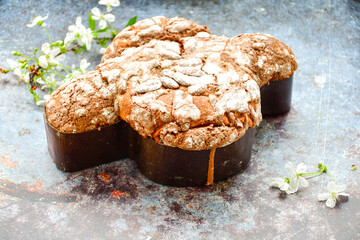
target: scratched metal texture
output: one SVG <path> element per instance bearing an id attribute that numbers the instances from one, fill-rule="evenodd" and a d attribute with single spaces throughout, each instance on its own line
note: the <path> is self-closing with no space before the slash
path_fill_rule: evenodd
<path id="1" fill-rule="evenodd" d="M 75 173 L 65 173 L 58 170 L 53 163 L 47 150 L 42 108 L 36 107 L 24 84 L 20 84 L 13 75 L 0 76 L 0 239 L 343 239 L 360 239 L 360 170 L 350 171 L 353 164 L 360 168 L 360 3 L 356 1 L 259 1 L 223 1 L 160 0 L 154 1 L 121 1 L 121 7 L 114 10 L 117 20 L 115 26 L 123 27 L 129 18 L 135 15 L 142 19 L 158 15 L 169 17 L 180 16 L 207 25 L 214 34 L 232 37 L 244 32 L 263 32 L 271 34 L 289 45 L 297 56 L 299 67 L 294 77 L 292 108 L 288 114 L 275 118 L 265 118 L 258 128 L 250 165 L 244 173 L 210 187 L 190 188 L 176 188 L 163 186 L 153 183 L 140 174 L 134 161 L 124 160 Z M 0 66 L 7 66 L 5 59 L 9 57 L 11 49 L 27 53 L 47 40 L 46 35 L 37 28 L 28 29 L 24 26 L 33 16 L 49 14 L 48 28 L 54 39 L 63 38 L 69 25 L 75 21 L 76 16 L 86 17 L 89 11 L 98 1 L 38 1 L 0 1 Z M 309 180 L 310 186 L 299 190 L 296 194 L 285 196 L 275 189 L 269 188 L 272 177 L 286 176 L 284 165 L 288 160 L 296 164 L 304 161 L 315 172 L 317 163 L 325 163 L 338 182 L 346 183 L 350 199 L 331 210 L 316 200 L 317 194 L 323 192 L 330 179 L 327 174 Z M 95 50 L 88 58 L 94 68 L 101 58 Z"/>

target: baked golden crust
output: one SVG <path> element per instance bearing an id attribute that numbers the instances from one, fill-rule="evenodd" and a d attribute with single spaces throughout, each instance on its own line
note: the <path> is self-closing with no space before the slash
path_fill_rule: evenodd
<path id="1" fill-rule="evenodd" d="M 177 147 L 187 150 L 203 150 L 228 145 L 243 136 L 248 128 L 257 126 L 261 120 L 260 97 L 260 87 L 270 81 L 284 79 L 290 76 L 297 67 L 296 60 L 290 48 L 273 37 L 263 34 L 243 34 L 233 38 L 211 35 L 207 28 L 181 18 L 166 19 L 162 16 L 141 21 L 119 33 L 104 55 L 101 64 L 94 70 L 56 90 L 45 106 L 45 113 L 50 124 L 61 132 L 81 132 L 113 124 L 121 119 L 127 122 L 143 137 L 148 137 L 164 145 Z"/>
<path id="2" fill-rule="evenodd" d="M 69 133 L 75 133 L 82 132 L 104 126 L 111 125 L 120 120 L 119 116 L 116 115 L 114 109 L 114 102 L 113 100 L 115 92 L 108 84 L 104 83 L 98 70 L 93 70 L 66 84 L 55 91 L 45 105 L 45 114 L 49 123 L 56 129 L 59 131 Z"/>
<path id="3" fill-rule="evenodd" d="M 126 28 L 117 35 L 113 41 L 108 47 L 102 58 L 101 62 L 105 62 L 108 59 L 120 56 L 123 51 L 128 48 L 138 47 L 147 43 L 154 39 L 163 39 L 161 40 L 178 38 L 193 36 L 200 32 L 206 32 L 210 33 L 207 27 L 195 23 L 186 19 L 177 17 L 171 18 L 167 18 L 160 16 L 151 18 L 142 20 L 133 25 Z"/>

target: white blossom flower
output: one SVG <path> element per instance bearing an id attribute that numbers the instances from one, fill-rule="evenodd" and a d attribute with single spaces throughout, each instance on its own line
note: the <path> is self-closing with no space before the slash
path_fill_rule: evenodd
<path id="1" fill-rule="evenodd" d="M 107 12 L 111 12 L 112 11 L 112 7 L 116 7 L 120 6 L 120 0 L 99 0 L 98 4 L 101 5 L 105 5 L 107 8 Z"/>
<path id="2" fill-rule="evenodd" d="M 75 23 L 75 25 L 70 25 L 68 28 L 68 34 L 67 32 L 66 36 L 64 40 L 64 43 L 67 44 L 75 39 L 76 34 L 82 35 L 80 34 L 85 31 L 86 31 L 86 27 L 82 24 L 82 20 L 81 17 L 77 17 Z"/>
<path id="3" fill-rule="evenodd" d="M 26 26 L 30 28 L 30 27 L 34 27 L 36 25 L 44 26 L 45 27 L 46 25 L 47 24 L 42 22 L 48 18 L 48 14 L 46 17 L 38 16 L 32 19 L 34 20 L 30 21 L 32 22 L 26 25 Z"/>
<path id="4" fill-rule="evenodd" d="M 23 76 L 22 75 L 21 68 L 21 63 L 18 62 L 11 59 L 6 59 L 6 60 L 9 65 L 10 69 L 13 69 L 14 74 L 19 77 Z"/>
<path id="5" fill-rule="evenodd" d="M 91 43 L 93 39 L 93 33 L 91 29 L 89 27 L 82 35 L 82 36 L 79 40 L 78 38 L 78 43 L 83 46 L 84 45 L 86 45 L 86 50 L 88 50 L 88 52 L 91 48 Z"/>
<path id="6" fill-rule="evenodd" d="M 23 82 L 28 83 L 30 80 L 30 74 L 28 73 L 23 73 L 20 78 L 20 80 L 25 81 Z"/>
<path id="7" fill-rule="evenodd" d="M 15 61 L 11 59 L 6 59 L 6 60 L 9 65 L 10 69 L 12 69 L 14 74 L 15 75 L 19 77 L 19 80 L 24 81 L 26 83 L 28 83 L 30 79 L 29 73 L 27 72 L 22 72 L 21 67 L 24 64 L 18 61 Z"/>
<path id="8" fill-rule="evenodd" d="M 284 191 L 288 190 L 289 186 L 289 183 L 283 178 L 276 178 L 272 179 L 272 186 L 278 188 L 282 191 Z"/>
<path id="9" fill-rule="evenodd" d="M 81 75 L 81 74 L 86 72 L 86 69 L 89 65 L 90 67 L 91 62 L 90 64 L 86 59 L 82 59 L 80 62 L 80 69 L 75 71 L 73 71 L 72 76 L 72 78 L 75 78 Z"/>
<path id="10" fill-rule="evenodd" d="M 64 55 L 59 55 L 60 53 L 60 48 L 57 46 L 52 46 L 48 43 L 44 43 L 41 48 L 44 54 L 39 57 L 39 64 L 42 68 L 46 69 L 49 65 L 50 64 L 56 65 L 63 61 L 65 57 Z"/>
<path id="11" fill-rule="evenodd" d="M 103 14 L 100 10 L 99 8 L 95 7 L 91 9 L 92 14 L 93 14 L 92 16 L 94 20 L 99 20 L 99 28 L 102 29 L 106 28 L 107 26 L 107 22 L 114 22 L 115 20 L 115 16 L 112 14 Z"/>
<path id="12" fill-rule="evenodd" d="M 50 95 L 49 94 L 45 94 L 47 95 L 44 95 L 44 100 L 47 101 L 50 99 Z"/>
<path id="13" fill-rule="evenodd" d="M 333 181 L 332 181 L 327 184 L 327 190 L 330 192 L 326 193 L 323 193 L 318 195 L 318 200 L 321 201 L 326 201 L 326 206 L 331 208 L 335 207 L 337 201 L 340 202 L 340 200 L 339 196 L 349 196 L 349 194 L 342 192 L 346 190 L 346 185 L 344 184 L 337 184 Z"/>
<path id="14" fill-rule="evenodd" d="M 64 43 L 67 44 L 71 42 L 75 39 L 77 35 L 79 35 L 79 39 L 78 37 L 77 41 L 80 46 L 86 45 L 86 49 L 89 50 L 91 49 L 91 43 L 93 39 L 93 33 L 91 29 L 90 28 L 86 28 L 82 23 L 82 21 L 81 17 L 77 17 L 76 20 L 75 25 L 70 25 L 68 28 L 68 32 L 64 40 Z"/>
<path id="15" fill-rule="evenodd" d="M 80 68 L 83 73 L 86 72 L 86 68 L 90 66 L 91 63 L 87 62 L 87 60 L 86 59 L 82 59 L 80 62 Z"/>
<path id="16" fill-rule="evenodd" d="M 99 49 L 99 53 L 102 54 L 104 54 L 106 52 L 106 48 L 103 48 L 103 47 Z"/>
<path id="17" fill-rule="evenodd" d="M 307 187 L 309 184 L 305 178 L 299 175 L 302 173 L 305 173 L 307 170 L 307 166 L 303 163 L 299 163 L 301 164 L 297 165 L 296 170 L 292 163 L 288 162 L 285 166 L 286 170 L 291 174 L 291 177 L 289 179 L 289 186 L 287 190 L 286 191 L 287 194 L 291 194 L 297 192 L 300 184 L 302 187 Z"/>

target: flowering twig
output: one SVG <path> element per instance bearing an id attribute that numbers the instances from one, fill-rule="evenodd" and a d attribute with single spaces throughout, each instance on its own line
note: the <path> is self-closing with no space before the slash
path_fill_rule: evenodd
<path id="1" fill-rule="evenodd" d="M 321 201 L 326 201 L 326 206 L 332 208 L 336 206 L 336 203 L 341 201 L 340 198 L 340 196 L 344 196 L 346 197 L 350 195 L 344 192 L 346 188 L 346 185 L 344 184 L 337 184 L 333 181 L 332 181 L 327 184 L 327 188 L 328 192 L 327 193 L 323 193 L 318 195 L 318 200 Z"/>
<path id="2" fill-rule="evenodd" d="M 340 202 L 340 196 L 349 196 L 348 194 L 343 192 L 347 186 L 344 184 L 336 184 L 334 179 L 332 175 L 328 169 L 324 164 L 320 163 L 317 165 L 320 171 L 314 172 L 307 172 L 307 166 L 303 163 L 298 164 L 295 170 L 293 163 L 286 163 L 285 168 L 292 175 L 288 178 L 274 178 L 272 182 L 272 186 L 278 188 L 287 194 L 292 194 L 298 191 L 300 185 L 306 188 L 309 184 L 305 177 L 309 178 L 312 177 L 318 176 L 323 173 L 328 173 L 332 181 L 328 183 L 327 188 L 329 193 L 318 194 L 318 201 L 326 201 L 326 206 L 333 208 L 337 202 Z"/>
<path id="3" fill-rule="evenodd" d="M 37 89 L 48 89 L 49 94 L 63 84 L 85 72 L 90 63 L 86 59 L 82 59 L 79 68 L 72 66 L 68 66 L 62 63 L 65 59 L 65 55 L 70 52 L 77 54 L 91 50 L 91 46 L 94 41 L 101 46 L 100 53 L 104 53 L 107 46 L 114 38 L 120 30 L 114 30 L 113 24 L 115 17 L 112 13 L 112 8 L 120 6 L 120 0 L 100 0 L 97 4 L 106 6 L 107 13 L 102 13 L 98 7 L 92 8 L 88 16 L 89 27 L 83 26 L 81 17 L 76 18 L 75 24 L 69 26 L 67 34 L 63 40 L 53 41 L 46 27 L 45 21 L 48 17 L 36 16 L 26 27 L 31 27 L 40 26 L 45 32 L 49 42 L 42 44 L 40 52 L 36 47 L 32 54 L 27 56 L 16 51 L 11 51 L 14 56 L 18 57 L 17 62 L 11 59 L 7 59 L 10 69 L 0 68 L 0 74 L 4 74 L 12 72 L 22 81 L 28 85 L 29 91 L 33 96 L 37 105 L 43 105 L 50 95 L 46 95 L 41 100 L 37 93 Z M 136 22 L 136 17 L 129 19 L 128 27 Z M 98 23 L 98 29 L 96 26 L 96 20 Z"/>

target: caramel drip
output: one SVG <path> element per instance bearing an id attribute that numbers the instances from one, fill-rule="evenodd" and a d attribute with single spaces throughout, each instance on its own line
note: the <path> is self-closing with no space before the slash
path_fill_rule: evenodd
<path id="1" fill-rule="evenodd" d="M 214 160 L 216 148 L 210 150 L 209 160 L 208 169 L 207 181 L 206 185 L 212 185 L 214 180 Z"/>

